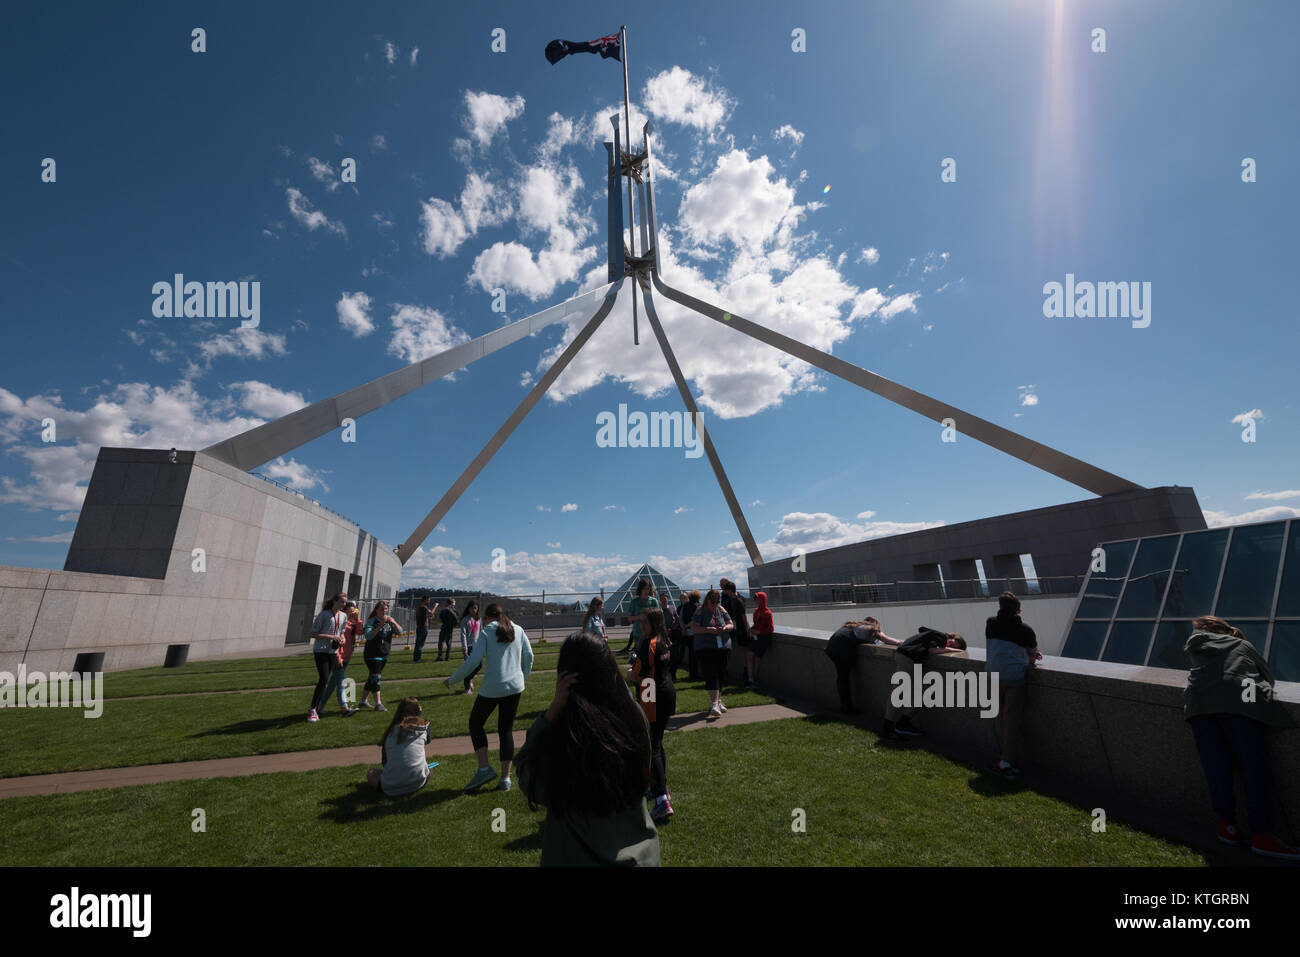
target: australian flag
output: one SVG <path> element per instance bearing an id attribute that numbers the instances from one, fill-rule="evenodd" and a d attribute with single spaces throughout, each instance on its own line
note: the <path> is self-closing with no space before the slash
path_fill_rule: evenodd
<path id="1" fill-rule="evenodd" d="M 620 35 L 617 33 L 590 41 L 576 42 L 557 39 L 550 42 L 545 49 L 545 56 L 553 66 L 567 55 L 580 52 L 598 53 L 604 58 L 621 59 Z"/>

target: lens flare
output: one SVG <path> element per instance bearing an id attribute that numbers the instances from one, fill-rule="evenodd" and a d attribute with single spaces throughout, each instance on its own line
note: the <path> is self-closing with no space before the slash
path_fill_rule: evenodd
<path id="1" fill-rule="evenodd" d="M 829 184 L 824 187 L 823 192 L 824 194 L 828 194 L 831 190 L 831 186 Z"/>

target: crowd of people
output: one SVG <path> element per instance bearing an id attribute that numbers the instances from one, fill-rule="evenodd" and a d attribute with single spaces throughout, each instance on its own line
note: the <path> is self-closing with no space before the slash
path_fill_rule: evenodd
<path id="1" fill-rule="evenodd" d="M 632 627 L 624 673 L 609 643 L 602 598 L 590 601 L 581 629 L 569 635 L 560 648 L 555 691 L 549 707 L 529 728 L 524 745 L 516 755 L 512 727 L 535 659 L 528 636 L 498 603 L 488 604 L 481 617 L 475 601 L 457 619 L 454 599 L 421 603 L 416 616 L 418 660 L 431 623 L 439 622 L 438 659 L 449 660 L 452 635 L 459 629 L 463 661 L 443 682 L 473 694 L 473 677 L 483 674 L 467 721 L 478 768 L 463 790 L 512 789 L 512 767 L 531 808 L 546 807 L 542 864 L 659 864 L 658 825 L 674 814 L 668 782 L 664 735 L 676 709 L 678 671 L 703 680 L 711 700 L 709 719 L 727 713 L 721 690 L 733 642 L 744 655 L 743 687 L 756 687 L 762 660 L 776 628 L 764 592 L 756 592 L 752 622 L 734 583 L 723 578 L 717 590 L 683 592 L 677 603 L 642 578 L 628 612 Z M 1184 706 L 1219 821 L 1218 838 L 1227 844 L 1249 844 L 1257 854 L 1296 861 L 1300 853 L 1273 835 L 1271 769 L 1264 737 L 1268 727 L 1292 723 L 1273 693 L 1273 678 L 1265 660 L 1238 629 L 1211 615 L 1197 618 L 1184 649 L 1192 661 Z M 377 601 L 364 621 L 356 604 L 340 593 L 327 600 L 311 626 L 317 676 L 308 721 L 320 721 L 334 693 L 345 718 L 364 708 L 386 711 L 381 695 L 382 671 L 401 626 L 389 615 L 388 601 Z M 1016 779 L 1028 673 L 1042 659 L 1034 630 L 1021 619 L 1019 598 L 1007 591 L 985 625 L 986 671 L 997 675 L 1000 752 L 994 771 Z M 923 627 L 906 640 L 889 636 L 875 617 L 844 622 L 828 639 L 825 651 L 835 665 L 837 690 L 844 713 L 860 714 L 852 699 L 853 670 L 862 644 L 893 646 L 897 671 L 909 672 L 933 656 L 966 654 L 964 637 Z M 417 697 L 404 697 L 380 740 L 382 767 L 368 771 L 367 782 L 388 797 L 401 797 L 423 788 L 437 763 L 425 761 L 430 730 Z M 881 736 L 900 741 L 922 735 L 911 709 L 885 704 Z M 360 703 L 349 708 L 344 693 L 344 675 L 358 641 L 363 639 L 368 673 Z M 1243 768 L 1250 837 L 1236 825 L 1234 764 Z M 490 765 L 486 722 L 496 712 L 500 773 Z M 1252 695 L 1239 693 L 1243 680 L 1251 685 Z"/>

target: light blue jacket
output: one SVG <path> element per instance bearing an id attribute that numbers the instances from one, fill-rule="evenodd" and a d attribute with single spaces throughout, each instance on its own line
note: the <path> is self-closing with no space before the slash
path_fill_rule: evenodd
<path id="1" fill-rule="evenodd" d="M 448 680 L 453 684 L 466 678 L 482 662 L 484 668 L 479 694 L 491 698 L 500 698 L 522 693 L 525 688 L 525 679 L 531 672 L 534 657 L 527 635 L 521 626 L 513 624 L 515 639 L 510 642 L 497 641 L 497 622 L 493 621 L 480 630 L 479 636 L 469 655 Z"/>

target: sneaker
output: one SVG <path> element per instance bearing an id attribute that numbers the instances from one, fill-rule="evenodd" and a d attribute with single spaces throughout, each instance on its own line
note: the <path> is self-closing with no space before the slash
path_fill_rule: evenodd
<path id="1" fill-rule="evenodd" d="M 319 722 L 319 717 L 316 709 L 311 709 L 307 718 L 308 722 Z"/>
<path id="2" fill-rule="evenodd" d="M 1251 848 L 1254 854 L 1268 857 L 1296 861 L 1300 860 L 1300 851 L 1280 841 L 1271 833 L 1253 835 L 1251 839 Z"/>
<path id="3" fill-rule="evenodd" d="M 900 735 L 910 737 L 924 736 L 924 732 L 912 724 L 909 718 L 905 716 L 898 721 L 895 726 L 895 731 Z"/>
<path id="4" fill-rule="evenodd" d="M 511 778 L 502 778 L 497 787 L 496 790 L 501 791 L 509 791 L 512 787 Z"/>
<path id="5" fill-rule="evenodd" d="M 711 707 L 709 711 L 709 718 L 715 718 L 720 717 L 722 713 L 717 702 L 715 702 Z"/>
<path id="6" fill-rule="evenodd" d="M 497 777 L 497 772 L 490 767 L 479 768 L 474 776 L 463 790 L 467 793 L 476 791 Z"/>
<path id="7" fill-rule="evenodd" d="M 728 710 L 720 699 L 717 703 L 720 714 L 725 714 Z"/>
<path id="8" fill-rule="evenodd" d="M 375 705 L 373 710 L 381 712 L 385 712 L 388 710 L 384 704 L 380 703 Z"/>
<path id="9" fill-rule="evenodd" d="M 671 794 L 665 794 L 665 801 L 664 808 L 665 806 L 666 817 L 670 817 L 675 813 L 671 804 Z"/>
<path id="10" fill-rule="evenodd" d="M 663 795 L 656 798 L 651 813 L 652 820 L 657 822 L 665 820 L 672 813 L 668 803 L 667 796 Z"/>
<path id="11" fill-rule="evenodd" d="M 994 771 L 1001 774 L 1008 780 L 1014 780 L 1020 775 L 1020 769 L 1003 760 L 999 760 L 994 767 Z"/>
<path id="12" fill-rule="evenodd" d="M 1248 843 L 1247 839 L 1235 825 L 1224 820 L 1220 820 L 1218 828 L 1218 839 L 1223 843 L 1234 846 L 1240 846 Z"/>
<path id="13" fill-rule="evenodd" d="M 359 709 L 355 708 L 346 708 L 341 712 L 341 716 L 345 718 L 350 717 L 356 714 Z"/>

